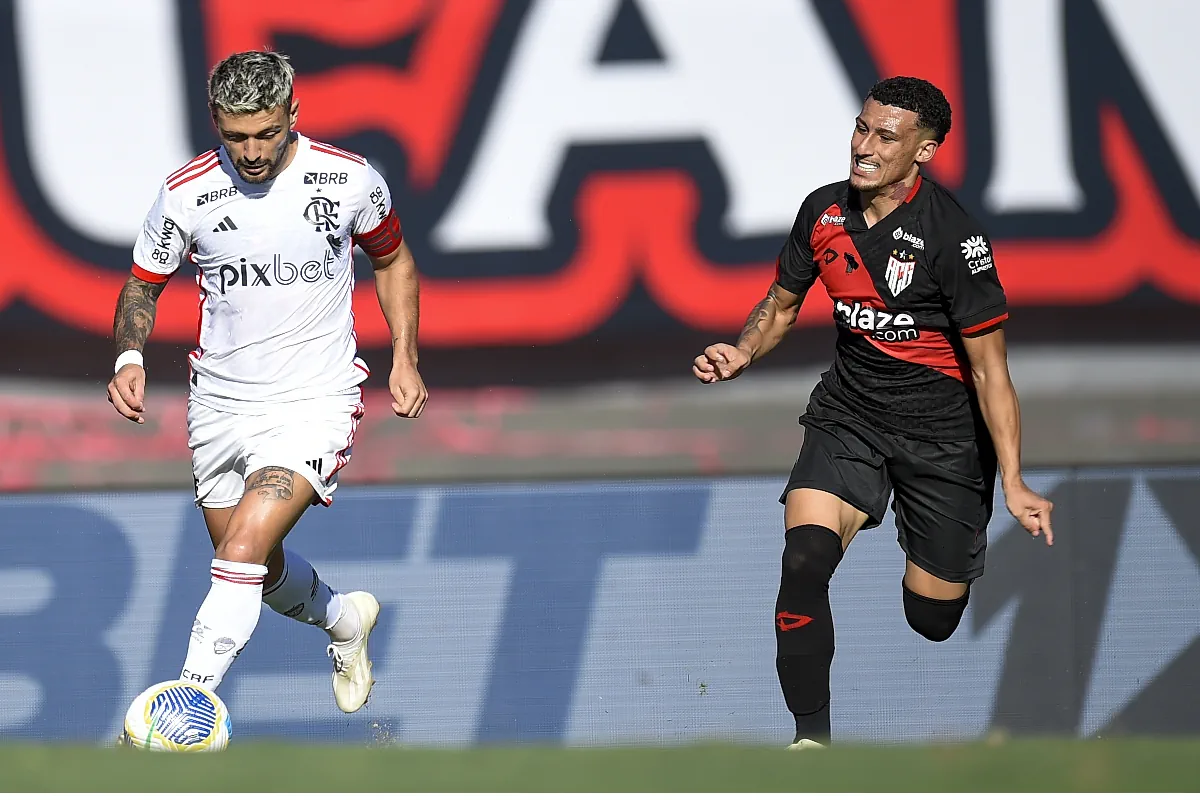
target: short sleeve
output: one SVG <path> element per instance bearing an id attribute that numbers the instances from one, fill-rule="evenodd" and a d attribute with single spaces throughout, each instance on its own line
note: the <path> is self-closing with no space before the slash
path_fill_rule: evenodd
<path id="1" fill-rule="evenodd" d="M 397 249 L 404 239 L 398 217 L 393 207 L 390 192 L 386 182 L 376 169 L 368 164 L 366 177 L 353 224 L 353 239 L 368 255 L 376 258 L 388 255 Z"/>
<path id="2" fill-rule="evenodd" d="M 951 321 L 961 333 L 972 333 L 1003 321 L 1008 317 L 1006 296 L 997 273 L 991 243 L 981 226 L 968 218 L 961 224 L 947 227 L 945 237 L 939 237 L 940 248 L 935 261 L 936 272 L 942 293 L 946 300 Z"/>
<path id="3" fill-rule="evenodd" d="M 810 209 L 810 204 L 807 199 L 799 211 L 790 233 L 777 259 L 776 272 L 776 283 L 788 291 L 798 295 L 804 295 L 816 280 L 817 274 L 811 243 L 811 237 L 815 221 Z"/>
<path id="4" fill-rule="evenodd" d="M 140 279 L 152 283 L 165 283 L 179 267 L 190 251 L 192 238 L 183 220 L 183 210 L 178 198 L 163 184 L 154 204 L 146 217 L 134 245 L 132 273 Z"/>

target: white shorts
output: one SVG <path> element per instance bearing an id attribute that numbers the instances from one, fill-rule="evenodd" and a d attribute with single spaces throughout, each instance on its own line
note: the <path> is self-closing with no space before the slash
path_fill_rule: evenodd
<path id="1" fill-rule="evenodd" d="M 187 418 L 197 507 L 226 508 L 236 505 L 244 494 L 246 477 L 265 467 L 278 467 L 291 470 L 308 481 L 316 492 L 318 502 L 328 506 L 336 489 L 338 472 L 348 463 L 357 426 L 364 413 L 361 390 L 356 389 L 350 393 L 265 407 L 261 413 L 235 413 L 217 410 L 190 400 Z"/>

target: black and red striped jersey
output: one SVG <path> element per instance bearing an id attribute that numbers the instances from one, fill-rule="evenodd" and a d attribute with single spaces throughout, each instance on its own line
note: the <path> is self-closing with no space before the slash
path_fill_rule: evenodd
<path id="1" fill-rule="evenodd" d="M 803 295 L 819 277 L 832 300 L 838 333 L 835 360 L 813 395 L 813 405 L 855 414 L 869 423 L 926 441 L 957 441 L 977 436 L 976 406 L 969 365 L 962 344 L 962 334 L 985 329 L 1007 319 L 1006 297 L 996 270 L 990 241 L 983 229 L 945 188 L 921 176 L 902 205 L 869 228 L 847 180 L 820 188 L 806 198 L 777 262 L 777 283 L 788 291 Z"/>

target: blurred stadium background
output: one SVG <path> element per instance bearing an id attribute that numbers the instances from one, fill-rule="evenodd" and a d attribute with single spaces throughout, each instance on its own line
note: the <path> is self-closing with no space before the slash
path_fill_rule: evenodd
<path id="1" fill-rule="evenodd" d="M 364 154 L 386 175 L 424 278 L 421 369 L 432 391 L 425 417 L 414 423 L 394 420 L 384 399 L 388 338 L 364 262 L 356 302 L 359 337 L 371 365 L 366 415 L 334 506 L 309 513 L 290 539 L 335 587 L 370 588 L 387 604 L 373 653 L 380 681 L 366 711 L 348 718 L 331 703 L 321 634 L 267 614 L 222 689 L 240 735 L 346 742 L 656 744 L 716 739 L 775 744 L 789 740 L 791 724 L 775 684 L 771 622 L 782 528 L 777 496 L 802 438 L 795 420 L 833 351 L 829 301 L 816 290 L 786 345 L 734 384 L 703 388 L 690 377 L 689 362 L 707 344 L 733 336 L 772 278 L 774 258 L 806 192 L 846 175 L 851 119 L 879 76 L 916 73 L 943 86 L 955 108 L 954 131 L 930 170 L 988 225 L 1012 308 L 1008 331 L 1031 484 L 1054 498 L 1059 545 L 1048 551 L 995 515 L 988 565 L 960 631 L 941 647 L 923 642 L 904 625 L 899 592 L 903 561 L 890 523 L 858 539 L 832 586 L 839 634 L 834 735 L 872 742 L 978 739 L 995 732 L 1076 737 L 1200 734 L 1200 163 L 1186 154 L 1200 115 L 1191 97 L 1200 7 L 1186 0 L 446 0 L 260 0 L 0 0 L 0 469 L 0 737 L 105 742 L 138 690 L 176 675 L 208 576 L 208 541 L 190 499 L 184 356 L 196 333 L 196 293 L 187 274 L 169 284 L 148 354 L 148 422 L 139 428 L 119 419 L 102 396 L 112 366 L 111 315 L 135 234 L 163 176 L 214 142 L 203 94 L 208 66 L 231 51 L 269 46 L 288 52 L 297 68 L 301 131 Z"/>

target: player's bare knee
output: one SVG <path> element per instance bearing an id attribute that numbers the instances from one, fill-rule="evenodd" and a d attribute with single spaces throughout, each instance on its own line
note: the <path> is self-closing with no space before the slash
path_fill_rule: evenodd
<path id="1" fill-rule="evenodd" d="M 947 640 L 957 629 L 969 600 L 969 586 L 963 596 L 953 599 L 938 599 L 926 597 L 915 592 L 902 583 L 903 603 L 906 618 L 910 626 L 914 631 L 930 641 L 939 642 Z"/>
<path id="2" fill-rule="evenodd" d="M 243 524 L 235 517 L 227 528 L 225 537 L 216 548 L 215 553 L 216 558 L 233 562 L 266 565 L 275 543 L 272 538 L 264 536 L 254 525 Z"/>

